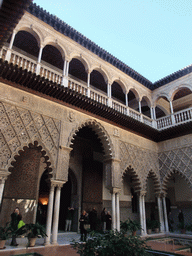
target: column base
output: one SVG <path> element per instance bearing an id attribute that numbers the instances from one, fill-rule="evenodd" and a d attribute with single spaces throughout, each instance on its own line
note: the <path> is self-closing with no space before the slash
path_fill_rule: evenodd
<path id="1" fill-rule="evenodd" d="M 50 244 L 53 246 L 58 246 L 58 242 L 56 241 L 54 241 Z"/>

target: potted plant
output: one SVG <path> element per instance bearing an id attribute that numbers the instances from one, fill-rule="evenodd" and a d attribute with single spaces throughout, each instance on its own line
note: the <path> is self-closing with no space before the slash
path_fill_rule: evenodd
<path id="1" fill-rule="evenodd" d="M 154 228 L 153 226 L 155 233 L 159 233 L 160 226 L 160 222 L 157 220 L 153 220 L 154 223 L 153 224 Z"/>
<path id="2" fill-rule="evenodd" d="M 154 220 L 148 219 L 146 220 L 147 232 L 149 234 L 151 234 L 152 230 L 154 227 Z"/>
<path id="3" fill-rule="evenodd" d="M 5 248 L 5 244 L 6 240 L 12 236 L 12 229 L 11 231 L 10 223 L 7 223 L 5 227 L 0 227 L 0 249 L 1 249 Z"/>
<path id="4" fill-rule="evenodd" d="M 28 245 L 26 246 L 33 247 L 34 247 L 37 237 L 38 238 L 47 236 L 45 232 L 45 230 L 44 226 L 43 226 L 38 223 L 32 224 L 34 223 L 29 223 L 31 224 L 27 224 L 19 229 L 18 228 L 17 235 L 27 234 L 26 235 L 28 239 Z"/>
<path id="5" fill-rule="evenodd" d="M 122 221 L 120 226 L 123 233 L 126 233 L 127 231 L 131 231 L 133 236 L 137 235 L 136 234 L 136 231 L 141 229 L 141 226 L 139 222 L 135 220 L 127 219 L 129 220 L 127 220 L 123 222 Z"/>

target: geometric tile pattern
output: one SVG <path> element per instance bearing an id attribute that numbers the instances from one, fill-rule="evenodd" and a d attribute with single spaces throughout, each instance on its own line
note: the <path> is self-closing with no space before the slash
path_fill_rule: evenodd
<path id="1" fill-rule="evenodd" d="M 125 169 L 129 168 L 133 169 L 137 176 L 141 184 L 142 189 L 145 190 L 146 186 L 147 178 L 150 173 L 153 173 L 157 182 L 156 182 L 155 186 L 160 187 L 160 179 L 158 161 L 158 154 L 150 150 L 137 147 L 137 146 L 121 141 L 120 144 L 120 158 L 121 162 L 120 166 L 121 170 L 121 176 L 123 176 L 123 173 L 127 170 Z"/>
<path id="2" fill-rule="evenodd" d="M 159 153 L 158 157 L 159 161 L 159 167 L 161 180 L 163 184 L 163 188 L 165 186 L 170 175 L 174 172 L 176 172 L 183 176 L 192 187 L 192 146 L 188 146 L 186 147 L 180 148 L 164 152 Z"/>
<path id="3" fill-rule="evenodd" d="M 47 117 L 29 110 L 25 109 L 6 103 L 0 102 L 0 160 L 1 158 L 0 167 L 1 169 L 8 170 L 15 155 L 18 154 L 18 151 L 23 149 L 24 146 L 28 146 L 30 143 L 34 144 L 34 141 L 38 141 L 38 142 L 46 152 L 52 164 L 55 168 L 59 141 L 59 133 L 60 121 L 53 118 Z"/>

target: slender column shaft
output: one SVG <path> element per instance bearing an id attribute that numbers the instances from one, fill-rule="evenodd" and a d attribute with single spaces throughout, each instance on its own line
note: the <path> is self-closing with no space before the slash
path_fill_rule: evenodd
<path id="1" fill-rule="evenodd" d="M 39 64 L 41 61 L 42 53 L 43 49 L 42 45 L 39 50 L 38 61 Z"/>
<path id="2" fill-rule="evenodd" d="M 165 225 L 165 231 L 168 232 L 169 232 L 168 219 L 167 215 L 166 202 L 165 197 L 163 197 L 163 207 L 164 211 Z"/>
<path id="3" fill-rule="evenodd" d="M 0 205 L 1 205 L 3 194 L 4 189 L 5 179 L 1 179 L 0 182 Z"/>
<path id="4" fill-rule="evenodd" d="M 65 76 L 66 70 L 67 61 L 65 60 L 64 59 L 63 72 L 63 76 Z"/>
<path id="5" fill-rule="evenodd" d="M 111 194 L 112 198 L 112 227 L 115 231 L 116 227 L 116 221 L 115 206 L 115 193 L 113 193 Z"/>
<path id="6" fill-rule="evenodd" d="M 146 219 L 145 206 L 145 196 L 142 196 L 142 202 L 143 208 L 142 206 L 143 210 L 143 221 L 144 231 L 144 235 L 148 234 L 147 233 L 146 224 Z"/>
<path id="7" fill-rule="evenodd" d="M 67 61 L 66 66 L 66 74 L 65 74 L 68 78 L 69 66 L 69 61 Z"/>
<path id="8" fill-rule="evenodd" d="M 13 31 L 10 42 L 9 47 L 9 49 L 13 49 L 12 48 L 14 41 L 16 33 L 16 31 Z"/>
<path id="9" fill-rule="evenodd" d="M 142 113 L 141 108 L 141 101 L 139 101 L 139 113 Z"/>
<path id="10" fill-rule="evenodd" d="M 143 218 L 143 208 L 142 201 L 142 197 L 140 194 L 139 199 L 139 205 L 140 213 L 140 217 L 141 229 L 142 227 L 141 231 L 141 235 L 145 234 L 144 233 L 144 229 Z"/>
<path id="11" fill-rule="evenodd" d="M 57 237 L 58 231 L 59 215 L 60 200 L 61 186 L 57 186 L 56 191 L 55 201 L 54 212 L 53 224 L 52 239 L 52 244 L 57 244 Z"/>
<path id="12" fill-rule="evenodd" d="M 155 121 L 156 119 L 156 111 L 154 106 L 153 110 L 153 114 Z"/>
<path id="13" fill-rule="evenodd" d="M 158 203 L 159 219 L 161 225 L 160 226 L 160 231 L 163 232 L 164 230 L 164 226 L 163 215 L 162 208 L 161 199 L 158 195 L 157 199 Z"/>
<path id="14" fill-rule="evenodd" d="M 88 71 L 87 80 L 87 87 L 90 87 L 90 73 Z"/>
<path id="15" fill-rule="evenodd" d="M 45 239 L 45 245 L 49 245 L 50 244 L 51 228 L 52 222 L 53 208 L 54 192 L 54 188 L 56 188 L 52 185 L 50 189 L 49 198 L 48 206 L 47 215 L 46 230 L 47 237 Z"/>
<path id="16" fill-rule="evenodd" d="M 172 101 L 170 101 L 170 106 L 171 116 L 172 124 L 176 123 L 175 122 L 175 119 L 173 114 L 174 114 L 173 108 Z"/>
<path id="17" fill-rule="evenodd" d="M 116 193 L 116 218 L 117 222 L 116 227 L 119 232 L 120 230 L 120 210 L 119 197 L 119 193 Z"/>
<path id="18" fill-rule="evenodd" d="M 170 101 L 170 109 L 172 115 L 174 113 L 173 108 L 172 101 Z"/>
<path id="19" fill-rule="evenodd" d="M 150 107 L 150 111 L 151 119 L 154 119 L 153 113 L 153 109 L 154 108 Z"/>
<path id="20" fill-rule="evenodd" d="M 107 89 L 107 94 L 110 99 L 111 97 L 111 86 L 108 82 Z"/>
<path id="21" fill-rule="evenodd" d="M 126 106 L 128 106 L 128 94 L 127 93 L 125 94 Z"/>

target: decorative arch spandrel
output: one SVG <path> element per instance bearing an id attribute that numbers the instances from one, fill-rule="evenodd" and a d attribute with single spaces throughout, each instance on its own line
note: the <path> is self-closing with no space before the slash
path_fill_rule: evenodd
<path id="1" fill-rule="evenodd" d="M 0 102 L 0 140 L 0 160 L 0 169 L 8 170 L 9 166 L 10 168 L 15 155 L 19 154 L 19 150 L 23 150 L 24 147 L 36 142 L 42 146 L 51 161 L 52 169 L 55 169 L 59 142 L 60 125 L 60 121 L 50 117 L 44 116 L 35 112 L 6 103 Z"/>

